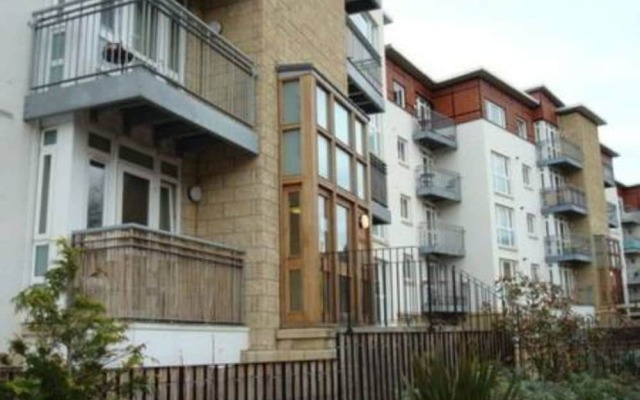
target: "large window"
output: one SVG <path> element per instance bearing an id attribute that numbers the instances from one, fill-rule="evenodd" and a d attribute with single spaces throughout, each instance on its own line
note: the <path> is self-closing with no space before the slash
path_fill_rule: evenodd
<path id="1" fill-rule="evenodd" d="M 331 159 L 330 148 L 331 144 L 329 140 L 325 137 L 319 133 L 317 142 L 318 162 L 318 174 L 322 177 L 326 179 L 330 179 L 331 167 Z"/>
<path id="2" fill-rule="evenodd" d="M 317 125 L 321 128 L 327 130 L 329 129 L 329 123 L 328 102 L 329 96 L 327 92 L 320 87 L 316 87 L 316 113 Z"/>
<path id="3" fill-rule="evenodd" d="M 512 247 L 516 247 L 516 242 L 513 214 L 513 209 L 499 205 L 496 205 L 496 216 L 497 238 L 499 246 Z"/>
<path id="4" fill-rule="evenodd" d="M 357 196 L 361 199 L 366 199 L 366 165 L 361 162 L 357 162 Z"/>
<path id="5" fill-rule="evenodd" d="M 501 194 L 510 195 L 512 194 L 511 182 L 510 177 L 510 160 L 506 157 L 497 153 L 492 153 L 492 161 L 493 181 L 494 191 Z"/>
<path id="6" fill-rule="evenodd" d="M 346 144 L 351 144 L 350 138 L 349 121 L 349 114 L 346 108 L 339 103 L 335 103 L 334 110 L 334 133 L 336 137 L 341 141 Z"/>
<path id="7" fill-rule="evenodd" d="M 378 28 L 376 22 L 366 13 L 359 13 L 352 16 L 351 19 L 358 29 L 367 40 L 372 46 L 377 47 L 377 32 Z"/>
<path id="8" fill-rule="evenodd" d="M 90 228 L 102 227 L 104 219 L 105 181 L 106 183 L 106 164 L 97 161 L 91 160 L 89 164 L 88 181 L 87 217 L 87 227 Z"/>
<path id="9" fill-rule="evenodd" d="M 300 85 L 298 80 L 285 82 L 283 85 L 283 124 L 294 124 L 300 122 Z"/>
<path id="10" fill-rule="evenodd" d="M 319 250 L 321 252 L 327 252 L 330 247 L 330 217 L 329 204 L 328 200 L 325 196 L 321 195 L 318 198 L 318 228 Z"/>
<path id="11" fill-rule="evenodd" d="M 351 167 L 351 158 L 348 152 L 340 148 L 336 148 L 336 164 L 337 184 L 342 188 L 346 190 L 350 191 L 352 190 Z"/>
<path id="12" fill-rule="evenodd" d="M 503 128 L 506 128 L 506 122 L 505 109 L 502 107 L 488 100 L 485 100 L 485 117 L 490 121 Z"/>
<path id="13" fill-rule="evenodd" d="M 284 176 L 293 175 L 299 175 L 301 172 L 301 155 L 300 130 L 290 130 L 283 133 L 283 147 L 282 168 Z"/>
<path id="14" fill-rule="evenodd" d="M 293 191 L 288 194 L 288 238 L 289 236 L 288 245 L 288 257 L 299 257 L 301 253 L 301 216 L 302 212 L 301 209 L 300 192 L 296 191 Z"/>
<path id="15" fill-rule="evenodd" d="M 351 248 L 350 243 L 351 243 L 350 236 L 350 213 L 349 209 L 341 205 L 337 205 L 336 212 L 336 235 L 337 233 L 336 241 L 337 251 L 345 251 Z"/>
<path id="16" fill-rule="evenodd" d="M 130 223 L 134 223 L 147 226 L 149 222 L 150 183 L 150 180 L 124 171 L 123 175 L 121 212 L 122 216 L 121 221 L 123 224 Z"/>

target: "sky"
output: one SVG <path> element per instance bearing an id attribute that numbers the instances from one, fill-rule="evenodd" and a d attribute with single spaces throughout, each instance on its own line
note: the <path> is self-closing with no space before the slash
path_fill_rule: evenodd
<path id="1" fill-rule="evenodd" d="M 640 183 L 640 0 L 388 0 L 383 2 L 383 7 L 394 22 L 385 29 L 385 41 L 399 50 L 433 79 L 439 80 L 482 67 L 487 69 L 518 88 L 523 89 L 544 84 L 567 105 L 583 103 L 608 122 L 600 130 L 600 141 L 621 154 L 614 162 L 615 178 L 625 184 Z"/>

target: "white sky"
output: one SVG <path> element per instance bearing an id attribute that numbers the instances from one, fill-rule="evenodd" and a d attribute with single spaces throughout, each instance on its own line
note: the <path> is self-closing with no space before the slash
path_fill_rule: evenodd
<path id="1" fill-rule="evenodd" d="M 483 66 L 521 90 L 545 83 L 567 106 L 582 102 L 609 123 L 600 129 L 600 140 L 621 154 L 614 164 L 617 179 L 626 184 L 640 183 L 640 0 L 385 0 L 382 6 L 395 22 L 386 28 L 386 42 L 392 44 L 431 77 L 438 80 Z"/>

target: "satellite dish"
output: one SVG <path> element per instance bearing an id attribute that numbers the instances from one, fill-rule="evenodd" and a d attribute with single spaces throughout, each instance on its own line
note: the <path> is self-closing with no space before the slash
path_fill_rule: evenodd
<path id="1" fill-rule="evenodd" d="M 220 22 L 216 21 L 212 21 L 208 24 L 209 26 L 209 28 L 217 34 L 221 35 L 223 30 L 222 24 Z"/>

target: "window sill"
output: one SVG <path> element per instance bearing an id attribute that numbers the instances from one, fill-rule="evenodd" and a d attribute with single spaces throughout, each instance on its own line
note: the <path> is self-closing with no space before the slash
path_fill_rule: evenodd
<path id="1" fill-rule="evenodd" d="M 400 166 L 406 168 L 406 169 L 410 169 L 410 167 L 408 163 L 404 161 L 400 161 L 398 162 Z"/>
<path id="2" fill-rule="evenodd" d="M 537 240 L 535 241 L 539 240 L 539 237 L 535 235 L 528 235 L 528 238 L 532 240 Z"/>
<path id="3" fill-rule="evenodd" d="M 529 191 L 534 191 L 534 188 L 530 185 L 525 185 L 525 189 Z"/>
<path id="4" fill-rule="evenodd" d="M 494 191 L 494 194 L 497 196 L 505 199 L 514 200 L 514 198 L 513 194 L 509 194 L 500 192 Z"/>
<path id="5" fill-rule="evenodd" d="M 413 226 L 413 223 L 409 220 L 401 220 L 401 223 L 407 226 Z"/>
<path id="6" fill-rule="evenodd" d="M 517 252 L 518 250 L 519 249 L 515 246 L 512 246 L 498 245 L 498 248 L 501 250 L 503 250 L 511 252 Z"/>

